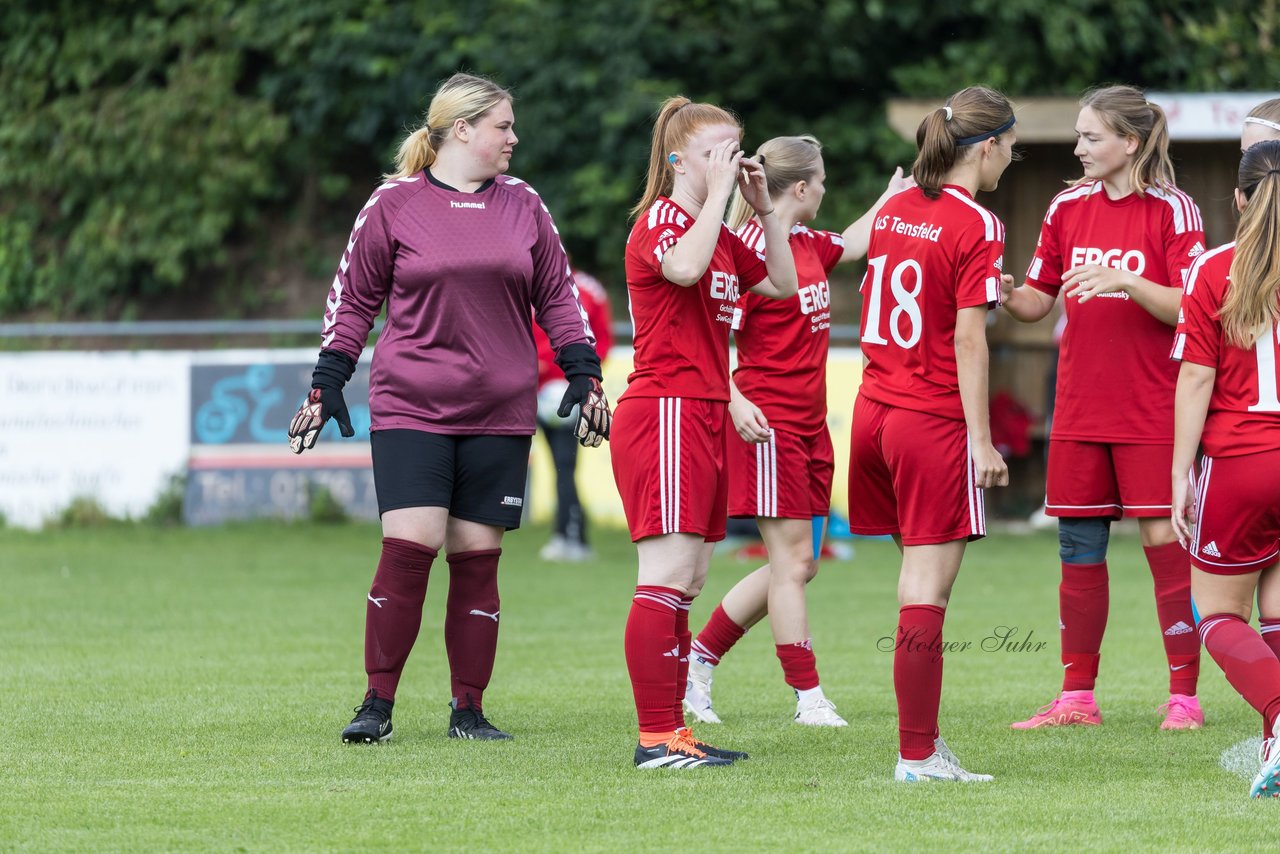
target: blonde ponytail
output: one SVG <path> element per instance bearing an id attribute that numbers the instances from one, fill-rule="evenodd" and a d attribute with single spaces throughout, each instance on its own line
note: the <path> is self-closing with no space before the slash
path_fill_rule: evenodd
<path id="1" fill-rule="evenodd" d="M 1246 349 L 1252 346 L 1280 320 L 1280 140 L 1269 140 L 1254 144 L 1243 154 L 1239 169 L 1238 187 L 1247 199 L 1236 233 L 1236 244 L 1230 271 L 1230 285 L 1219 315 L 1225 338 L 1229 344 Z"/>
<path id="2" fill-rule="evenodd" d="M 754 156 L 764 166 L 766 175 L 766 188 L 770 199 L 774 202 L 799 181 L 813 181 L 821 164 L 821 143 L 812 135 L 776 137 L 768 140 L 760 145 Z M 727 223 L 730 228 L 736 231 L 754 215 L 754 210 L 742 196 L 739 188 L 735 186 L 729 208 Z"/>
<path id="3" fill-rule="evenodd" d="M 454 124 L 459 118 L 473 125 L 502 101 L 513 101 L 511 93 L 488 79 L 458 72 L 442 84 L 433 96 L 424 123 L 409 133 L 400 145 L 396 159 L 396 171 L 383 176 L 386 180 L 410 177 L 434 164 L 440 148 L 451 137 Z"/>

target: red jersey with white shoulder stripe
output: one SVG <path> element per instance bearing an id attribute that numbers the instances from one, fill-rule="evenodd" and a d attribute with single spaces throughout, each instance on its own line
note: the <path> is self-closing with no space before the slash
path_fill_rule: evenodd
<path id="1" fill-rule="evenodd" d="M 538 366 L 532 334 L 533 310 L 556 351 L 572 343 L 594 344 L 555 225 L 537 193 L 520 179 L 503 175 L 472 193 L 457 191 L 420 172 L 410 178 L 390 180 L 376 189 L 358 216 L 329 294 L 321 344 L 358 360 L 381 307 L 387 304 L 387 319 L 373 355 L 370 377 L 371 430 L 405 428 L 445 434 L 527 435 L 534 433 Z"/>
<path id="2" fill-rule="evenodd" d="M 738 362 L 732 378 L 739 391 L 762 411 L 771 426 L 806 435 L 824 430 L 827 412 L 826 367 L 830 336 L 830 299 L 829 274 L 844 254 L 844 241 L 839 233 L 809 229 L 799 224 L 791 229 L 789 241 L 795 262 L 799 286 L 796 296 L 778 301 L 749 292 L 742 293 L 734 326 Z M 761 225 L 753 217 L 736 232 L 750 249 L 764 254 L 764 234 Z"/>
<path id="3" fill-rule="evenodd" d="M 1185 292 L 1172 356 L 1174 360 L 1188 361 L 1216 369 L 1216 374 L 1202 437 L 1205 454 L 1216 458 L 1274 451 L 1280 447 L 1280 375 L 1276 372 L 1280 361 L 1277 328 L 1273 325 L 1248 350 L 1226 343 L 1218 314 L 1231 286 L 1229 274 L 1236 244 L 1230 243 L 1204 253 L 1192 267 Z"/>
<path id="4" fill-rule="evenodd" d="M 722 225 L 711 261 L 702 277 L 690 287 L 677 286 L 662 275 L 662 258 L 692 226 L 695 219 L 668 198 L 662 196 L 634 223 L 624 255 L 630 310 L 634 331 L 634 368 L 620 401 L 632 397 L 684 397 L 727 402 L 729 397 L 728 338 L 736 304 L 741 292 L 762 282 L 767 276 L 763 257 L 747 248 L 739 237 Z"/>
<path id="5" fill-rule="evenodd" d="M 1005 231 L 1003 223 L 959 186 L 945 185 L 937 199 L 929 199 L 919 187 L 892 196 L 878 212 L 872 228 L 865 275 L 862 282 L 861 349 L 867 360 L 859 393 L 880 403 L 963 421 L 955 349 L 956 316 L 959 309 L 999 305 Z"/>
<path id="6" fill-rule="evenodd" d="M 1083 304 L 1071 298 L 1065 302 L 1066 328 L 1061 342 L 1052 439 L 1139 444 L 1165 444 L 1173 441 L 1173 403 L 1177 366 L 1160 355 L 1169 352 L 1175 331 L 1121 292 L 1098 295 Z M 1027 274 L 1026 284 L 1054 298 L 1062 288 L 1062 275 L 1075 266 L 1094 264 L 1122 269 L 1161 286 L 1182 289 L 1193 261 L 1204 251 L 1203 223 L 1197 205 L 1187 194 L 1175 189 L 1150 189 L 1143 195 L 1134 194 L 1111 200 L 1099 180 L 1066 189 L 1053 199 L 1044 219 L 1036 252 Z"/>

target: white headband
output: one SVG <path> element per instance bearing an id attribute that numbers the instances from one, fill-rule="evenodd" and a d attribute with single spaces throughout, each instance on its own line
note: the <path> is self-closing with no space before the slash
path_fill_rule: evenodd
<path id="1" fill-rule="evenodd" d="M 1245 124 L 1253 123 L 1262 125 L 1277 131 L 1280 131 L 1280 123 L 1269 120 L 1263 118 L 1250 116 L 1244 119 Z"/>

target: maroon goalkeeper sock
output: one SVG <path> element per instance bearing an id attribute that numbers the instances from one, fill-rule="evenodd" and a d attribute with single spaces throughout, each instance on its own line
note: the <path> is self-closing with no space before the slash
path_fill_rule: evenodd
<path id="1" fill-rule="evenodd" d="M 451 689 L 458 708 L 482 709 L 483 693 L 491 678 L 495 660 L 499 626 L 499 596 L 497 574 L 501 548 L 448 554 L 450 581 L 444 628 L 446 650 L 451 672 Z"/>
<path id="2" fill-rule="evenodd" d="M 393 700 L 404 665 L 418 635 L 430 569 L 438 551 L 403 539 L 383 538 L 381 555 L 366 603 L 365 666 L 368 677 L 368 687 L 384 699 Z"/>
<path id="3" fill-rule="evenodd" d="M 1152 573 L 1155 590 L 1156 608 L 1170 672 L 1170 693 L 1194 696 L 1197 690 L 1200 646 L 1191 606 L 1189 554 L 1178 542 L 1143 548 Z"/>

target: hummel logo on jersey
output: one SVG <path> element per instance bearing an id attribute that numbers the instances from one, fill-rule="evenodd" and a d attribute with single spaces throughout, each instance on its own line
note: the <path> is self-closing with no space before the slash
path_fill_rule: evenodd
<path id="1" fill-rule="evenodd" d="M 1216 545 L 1216 541 L 1212 541 L 1201 549 L 1201 553 L 1207 555 L 1214 557 L 1221 557 L 1221 554 Z"/>
<path id="2" fill-rule="evenodd" d="M 522 507 L 523 503 L 523 497 L 504 496 L 501 502 L 502 505 L 507 506 Z"/>
<path id="3" fill-rule="evenodd" d="M 370 592 L 368 595 L 368 600 L 380 608 L 383 607 L 381 603 L 386 601 L 388 597 L 381 597 L 377 598 L 373 597 Z"/>
<path id="4" fill-rule="evenodd" d="M 482 210 L 486 209 L 484 202 L 462 202 L 451 200 L 450 205 L 452 209 L 473 209 Z"/>
<path id="5" fill-rule="evenodd" d="M 468 615 L 473 615 L 485 617 L 491 619 L 495 622 L 498 622 L 499 610 L 491 613 L 476 609 L 471 609 Z"/>
<path id="6" fill-rule="evenodd" d="M 1164 636 L 1175 636 L 1191 633 L 1195 630 L 1183 621 L 1179 621 L 1164 631 Z"/>
<path id="7" fill-rule="evenodd" d="M 1187 255 L 1191 258 L 1195 258 L 1204 253 L 1205 252 L 1205 248 L 1201 242 L 1197 241 L 1189 251 Z"/>

